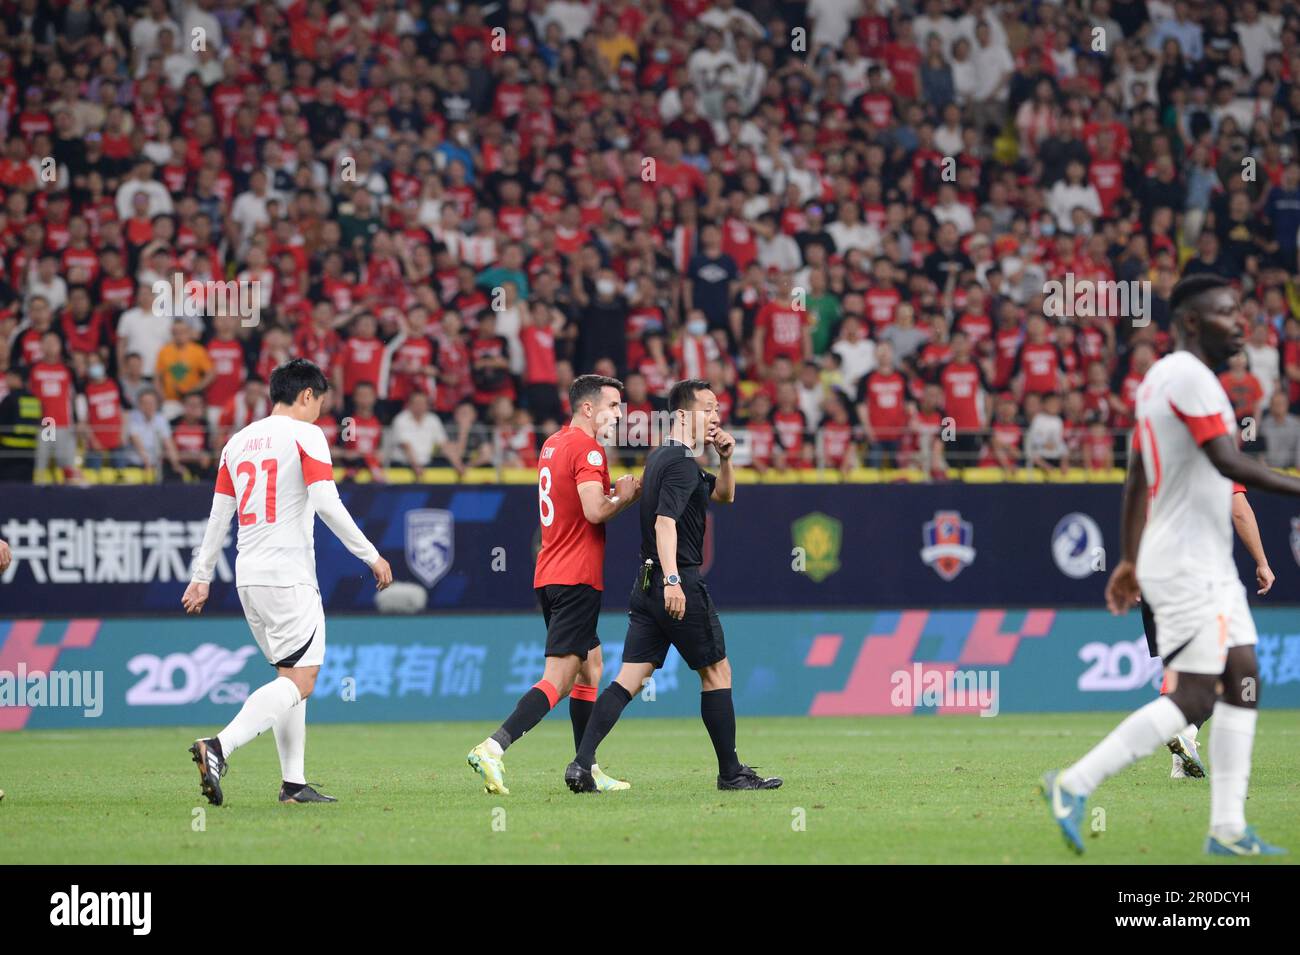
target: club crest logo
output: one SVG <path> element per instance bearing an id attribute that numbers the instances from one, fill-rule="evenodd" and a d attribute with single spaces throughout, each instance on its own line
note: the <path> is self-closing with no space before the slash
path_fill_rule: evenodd
<path id="1" fill-rule="evenodd" d="M 1058 569 L 1067 576 L 1074 579 L 1085 579 L 1104 567 L 1097 566 L 1099 559 L 1104 559 L 1104 543 L 1101 531 L 1095 520 L 1088 514 L 1077 512 L 1066 515 L 1059 520 L 1052 533 L 1051 552 Z"/>
<path id="2" fill-rule="evenodd" d="M 932 567 L 939 576 L 946 581 L 951 581 L 975 559 L 976 552 L 973 546 L 973 527 L 970 522 L 962 520 L 960 513 L 956 511 L 936 511 L 933 519 L 923 525 L 923 546 L 920 553 L 922 561 Z"/>
<path id="3" fill-rule="evenodd" d="M 405 526 L 405 552 L 408 568 L 426 587 L 432 588 L 450 569 L 454 562 L 454 519 L 451 511 L 440 509 L 417 509 L 407 512 Z"/>
<path id="4" fill-rule="evenodd" d="M 805 560 L 804 573 L 817 584 L 840 569 L 839 558 L 842 540 L 842 525 L 839 520 L 820 512 L 812 512 L 793 522 L 791 526 L 794 547 L 802 549 Z"/>

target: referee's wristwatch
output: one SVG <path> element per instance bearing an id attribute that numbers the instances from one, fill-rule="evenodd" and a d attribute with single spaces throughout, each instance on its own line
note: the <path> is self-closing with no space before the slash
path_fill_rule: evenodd
<path id="1" fill-rule="evenodd" d="M 665 575 L 664 582 L 665 586 L 675 586 L 680 585 L 681 579 L 678 574 Z"/>

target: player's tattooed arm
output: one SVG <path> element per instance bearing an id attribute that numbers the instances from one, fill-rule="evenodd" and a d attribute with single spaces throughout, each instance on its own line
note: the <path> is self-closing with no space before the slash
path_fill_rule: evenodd
<path id="1" fill-rule="evenodd" d="M 613 496 L 607 496 L 608 492 L 601 482 L 591 481 L 583 481 L 577 488 L 582 505 L 584 515 L 589 522 L 595 524 L 605 523 L 638 500 L 641 492 L 640 480 L 635 475 L 625 475 L 616 481 Z"/>

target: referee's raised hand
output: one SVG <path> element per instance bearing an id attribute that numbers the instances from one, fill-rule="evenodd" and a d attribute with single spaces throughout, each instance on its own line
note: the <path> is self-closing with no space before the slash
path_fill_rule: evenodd
<path id="1" fill-rule="evenodd" d="M 734 437 L 717 426 L 708 431 L 707 443 L 711 443 L 717 451 L 721 460 L 728 460 L 734 451 L 736 442 Z"/>

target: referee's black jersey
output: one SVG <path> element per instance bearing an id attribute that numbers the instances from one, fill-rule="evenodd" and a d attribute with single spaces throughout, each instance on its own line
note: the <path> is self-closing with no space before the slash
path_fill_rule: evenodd
<path id="1" fill-rule="evenodd" d="M 664 444 L 650 452 L 646 461 L 640 502 L 641 558 L 658 562 L 655 527 L 656 517 L 662 515 L 675 519 L 677 526 L 677 563 L 679 568 L 696 567 L 702 564 L 703 542 L 708 504 L 716 481 L 716 475 L 703 469 L 685 445 L 668 438 Z"/>

